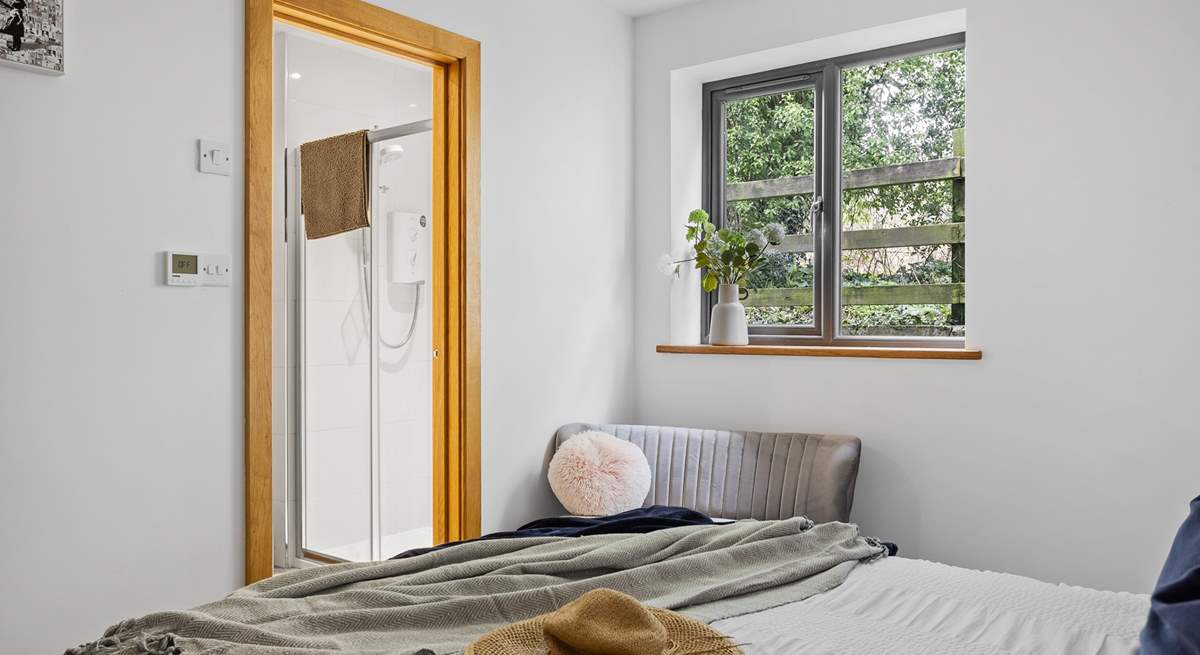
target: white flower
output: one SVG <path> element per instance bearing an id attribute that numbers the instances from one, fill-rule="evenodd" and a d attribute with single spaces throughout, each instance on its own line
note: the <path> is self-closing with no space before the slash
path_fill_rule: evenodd
<path id="1" fill-rule="evenodd" d="M 748 230 L 745 236 L 747 243 L 753 243 L 761 250 L 765 249 L 768 244 L 768 238 L 763 231 L 756 228 Z"/>
<path id="2" fill-rule="evenodd" d="M 679 273 L 679 265 L 672 257 L 669 253 L 664 253 L 657 259 L 657 269 L 664 275 L 670 277 L 676 277 Z"/>
<path id="3" fill-rule="evenodd" d="M 770 223 L 763 228 L 763 230 L 769 243 L 773 245 L 778 245 L 784 241 L 786 231 L 783 225 L 779 223 Z"/>

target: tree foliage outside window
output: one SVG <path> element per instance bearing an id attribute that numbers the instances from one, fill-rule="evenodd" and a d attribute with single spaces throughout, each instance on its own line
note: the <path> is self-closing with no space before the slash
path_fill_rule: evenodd
<path id="1" fill-rule="evenodd" d="M 726 184 L 785 177 L 813 175 L 815 168 L 815 126 L 816 98 L 812 87 L 788 92 L 761 96 L 726 103 Z M 805 235 L 811 243 L 813 228 L 811 211 L 812 194 L 797 195 L 728 202 L 726 208 L 725 221 L 752 227 L 773 223 L 781 223 L 790 235 Z M 813 253 L 789 253 L 778 252 L 767 255 L 765 264 L 749 277 L 750 288 L 811 288 L 814 282 Z M 748 317 L 752 324 L 812 325 L 813 309 L 810 305 L 784 308 L 749 308 Z"/>
<path id="2" fill-rule="evenodd" d="M 842 69 L 842 171 L 850 171 L 954 157 L 956 131 L 965 126 L 965 56 L 962 48 Z M 815 92 L 810 88 L 728 101 L 724 105 L 726 184 L 813 174 L 818 154 L 814 146 L 816 106 Z M 952 221 L 952 181 L 946 180 L 847 190 L 842 193 L 842 231 L 930 225 Z M 952 282 L 951 245 L 930 245 L 842 251 L 842 286 L 857 287 L 947 283 Z M 910 334 L 961 335 L 963 326 L 953 324 L 950 305 L 850 305 L 843 308 L 842 331 L 848 334 Z M 790 234 L 812 239 L 811 194 L 727 202 L 724 219 L 755 228 L 775 221 L 784 224 Z M 812 288 L 814 275 L 812 253 L 772 253 L 767 264 L 749 278 L 751 288 Z M 752 325 L 810 325 L 813 321 L 813 307 L 749 307 Z"/>

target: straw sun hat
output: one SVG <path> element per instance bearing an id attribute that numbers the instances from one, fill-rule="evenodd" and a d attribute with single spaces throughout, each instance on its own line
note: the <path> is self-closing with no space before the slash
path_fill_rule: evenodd
<path id="1" fill-rule="evenodd" d="M 628 595 L 609 589 L 597 589 L 587 593 L 556 611 L 498 629 L 485 635 L 466 648 L 464 655 L 737 655 L 742 652 L 724 635 L 700 622 L 671 611 L 647 607 Z"/>

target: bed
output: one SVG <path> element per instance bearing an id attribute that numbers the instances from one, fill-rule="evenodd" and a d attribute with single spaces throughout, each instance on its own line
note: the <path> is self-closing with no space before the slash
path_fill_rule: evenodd
<path id="1" fill-rule="evenodd" d="M 1095 654 L 1136 653 L 1139 633 L 1145 621 L 1149 601 L 1146 596 L 1046 583 L 1016 575 L 972 570 L 903 557 L 890 557 L 857 567 L 839 587 L 803 601 L 715 622 L 713 626 L 742 643 L 749 643 L 744 652 L 798 655 L 869 653 L 874 655 Z"/>
<path id="2" fill-rule="evenodd" d="M 1051 584 L 1016 575 L 967 569 L 894 555 L 857 566 L 840 586 L 799 602 L 714 622 L 714 626 L 744 644 L 746 653 L 801 655 L 867 653 L 879 655 L 1003 653 L 1007 654 L 1048 653 L 1095 654 L 1134 653 L 1149 607 L 1149 596 Z M 598 429 L 641 446 L 651 464 L 653 484 L 645 505 L 681 505 L 723 518 L 764 520 L 803 515 L 818 521 L 849 521 L 861 452 L 861 441 L 854 436 L 747 432 L 655 426 L 572 423 L 556 433 L 556 448 L 578 432 Z"/>
<path id="3" fill-rule="evenodd" d="M 1146 596 L 1048 584 L 1013 575 L 976 571 L 888 555 L 885 544 L 860 534 L 849 520 L 861 451 L 859 439 L 848 436 L 685 429 L 668 427 L 577 423 L 563 426 L 554 437 L 555 448 L 583 430 L 599 430 L 638 445 L 651 463 L 652 483 L 644 506 L 672 506 L 736 521 L 725 525 L 695 524 L 635 534 L 594 534 L 579 537 L 508 534 L 503 538 L 481 539 L 387 561 L 339 564 L 291 571 L 237 591 L 227 598 L 189 610 L 159 612 L 113 625 L 102 639 L 67 652 L 79 655 L 173 655 L 207 652 L 252 655 L 339 653 L 453 654 L 487 631 L 555 609 L 593 588 L 621 590 L 652 606 L 678 610 L 715 626 L 753 654 L 1063 653 L 1092 654 L 1133 653 L 1150 604 Z"/>

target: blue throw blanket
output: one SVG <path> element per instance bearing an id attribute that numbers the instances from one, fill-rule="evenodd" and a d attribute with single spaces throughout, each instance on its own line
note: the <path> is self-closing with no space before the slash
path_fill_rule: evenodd
<path id="1" fill-rule="evenodd" d="M 543 518 L 526 524 L 514 531 L 497 532 L 482 536 L 478 540 L 530 537 L 558 536 L 573 537 L 603 534 L 625 534 L 648 533 L 663 529 L 684 526 L 711 525 L 715 522 L 705 514 L 681 507 L 655 505 L 650 507 L 638 508 L 610 516 L 598 517 L 584 517 L 570 516 Z M 467 540 L 443 544 L 439 546 L 409 550 L 395 556 L 390 559 L 402 559 L 477 540 Z"/>
<path id="2" fill-rule="evenodd" d="M 1178 532 L 1151 598 L 1151 607 L 1147 623 L 1141 635 L 1141 655 L 1200 655 L 1200 496 L 1190 503 L 1190 512 Z"/>
<path id="3" fill-rule="evenodd" d="M 539 519 L 524 525 L 516 530 L 490 533 L 476 539 L 445 543 L 438 546 L 413 549 L 394 556 L 389 559 L 402 559 L 457 545 L 481 540 L 510 538 L 555 536 L 574 537 L 607 534 L 643 534 L 674 527 L 708 525 L 716 524 L 712 518 L 705 514 L 684 507 L 655 505 L 650 507 L 638 508 L 610 516 L 596 517 L 563 516 Z M 898 552 L 897 544 L 889 542 L 880 542 L 890 556 L 895 556 Z"/>

